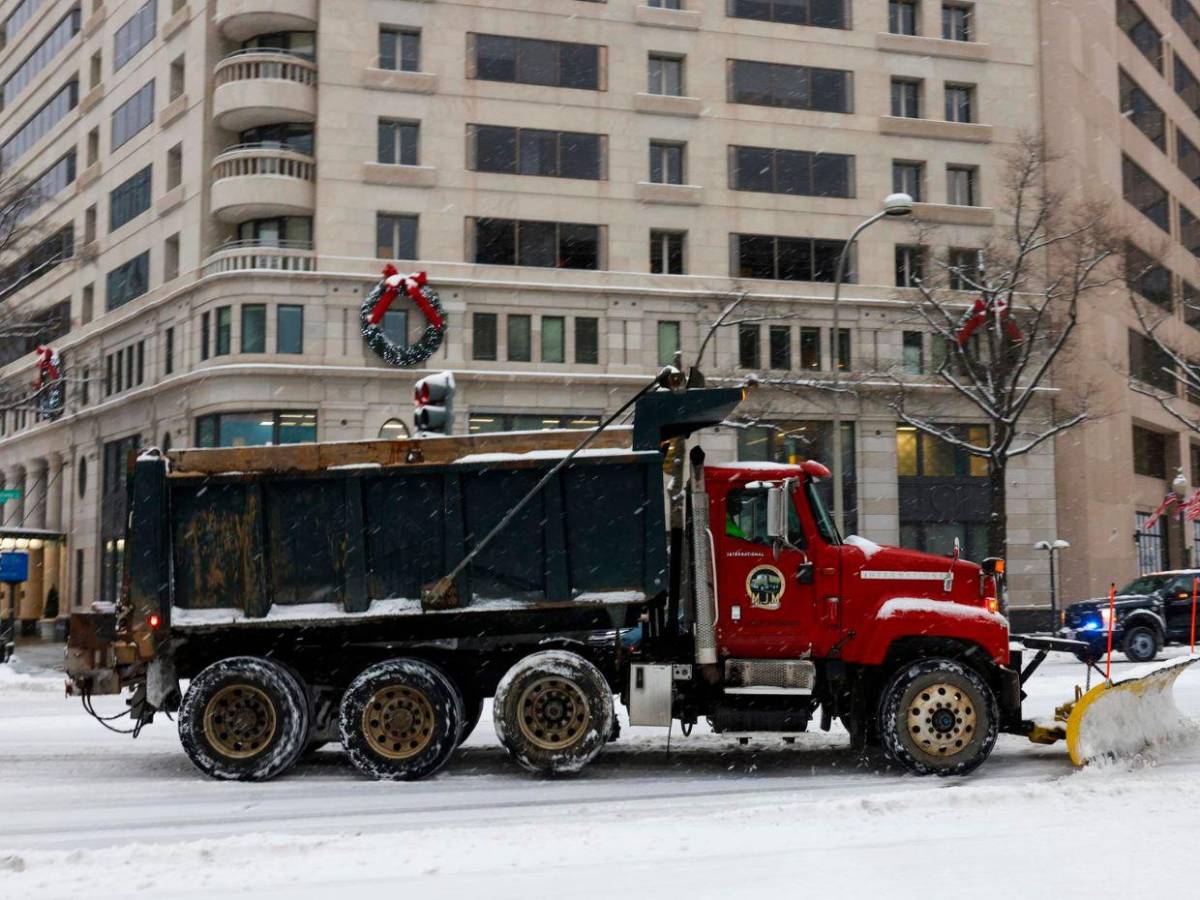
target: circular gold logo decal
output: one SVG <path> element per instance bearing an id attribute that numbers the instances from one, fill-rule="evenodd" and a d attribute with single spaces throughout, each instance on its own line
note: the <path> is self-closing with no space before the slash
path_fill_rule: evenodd
<path id="1" fill-rule="evenodd" d="M 765 609 L 779 609 L 781 599 L 785 589 L 785 583 L 782 573 L 776 567 L 769 565 L 760 565 L 749 571 L 746 582 L 746 590 L 753 607 Z"/>

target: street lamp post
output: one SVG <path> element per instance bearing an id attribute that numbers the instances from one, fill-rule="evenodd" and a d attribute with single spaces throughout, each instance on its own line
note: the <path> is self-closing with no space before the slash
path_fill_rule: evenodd
<path id="1" fill-rule="evenodd" d="M 1179 560 L 1179 568 L 1188 568 L 1187 549 L 1186 522 L 1183 512 L 1183 504 L 1190 490 L 1190 482 L 1181 468 L 1171 483 L 1171 488 L 1177 499 L 1179 512 L 1180 555 Z"/>
<path id="2" fill-rule="evenodd" d="M 1069 542 L 1059 539 L 1051 541 L 1040 541 L 1034 544 L 1034 549 L 1047 551 L 1049 560 L 1050 596 L 1052 617 L 1055 631 L 1060 625 L 1056 592 L 1055 553 L 1070 547 Z"/>
<path id="3" fill-rule="evenodd" d="M 833 307 L 832 352 L 833 455 L 832 468 L 834 519 L 839 533 L 845 533 L 844 513 L 843 458 L 843 445 L 839 387 L 842 361 L 840 351 L 840 295 L 847 259 L 854 242 L 864 230 L 882 218 L 909 216 L 913 211 L 913 197 L 904 193 L 893 193 L 885 198 L 881 210 L 859 224 L 854 230 L 839 255 L 836 268 L 832 303 Z"/>

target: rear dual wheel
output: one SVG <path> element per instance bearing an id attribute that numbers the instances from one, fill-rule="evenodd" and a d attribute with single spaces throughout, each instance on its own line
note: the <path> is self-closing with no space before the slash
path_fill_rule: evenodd
<path id="1" fill-rule="evenodd" d="M 354 680 L 344 694 L 339 711 L 339 727 L 343 745 L 353 765 L 362 773 L 376 779 L 397 780 L 415 780 L 434 774 L 446 764 L 462 737 L 464 716 L 462 696 L 451 680 L 437 667 L 422 660 L 401 658 L 372 665 Z"/>
<path id="2" fill-rule="evenodd" d="M 978 767 L 991 753 L 998 734 L 998 710 L 992 691 L 977 671 L 956 661 L 947 659 L 928 659 L 905 666 L 894 676 L 882 694 L 879 710 L 879 728 L 884 751 L 888 758 L 917 774 L 963 775 Z"/>

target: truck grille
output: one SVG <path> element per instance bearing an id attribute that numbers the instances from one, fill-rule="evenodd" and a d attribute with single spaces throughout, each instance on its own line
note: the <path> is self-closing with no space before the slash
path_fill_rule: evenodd
<path id="1" fill-rule="evenodd" d="M 725 688 L 774 688 L 786 690 L 811 692 L 815 682 L 815 665 L 809 660 L 747 659 L 729 659 L 725 665 Z"/>

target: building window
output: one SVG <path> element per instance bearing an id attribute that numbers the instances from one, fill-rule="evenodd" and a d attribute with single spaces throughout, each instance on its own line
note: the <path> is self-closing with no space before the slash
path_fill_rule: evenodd
<path id="1" fill-rule="evenodd" d="M 738 327 L 738 363 L 740 368 L 756 370 L 761 366 L 761 344 L 760 325 L 752 323 L 741 323 Z"/>
<path id="2" fill-rule="evenodd" d="M 648 93 L 657 95 L 678 96 L 684 96 L 684 61 L 682 57 L 650 54 L 648 58 Z"/>
<path id="3" fill-rule="evenodd" d="M 1134 537 L 1137 554 L 1139 576 L 1162 571 L 1165 567 L 1164 540 L 1164 519 L 1160 517 L 1152 526 L 1148 524 L 1152 514 L 1147 512 L 1136 512 L 1135 517 L 1135 532 Z"/>
<path id="4" fill-rule="evenodd" d="M 112 134 L 111 147 L 114 151 L 153 122 L 154 112 L 154 81 L 151 80 L 112 112 L 111 128 Z"/>
<path id="5" fill-rule="evenodd" d="M 163 359 L 164 375 L 171 375 L 174 371 L 174 341 L 175 331 L 174 327 L 169 327 L 164 332 L 164 355 Z"/>
<path id="6" fill-rule="evenodd" d="M 982 478 L 987 476 L 987 460 L 951 443 L 907 425 L 898 425 L 896 435 L 897 474 L 901 477 L 942 478 Z M 958 438 L 978 447 L 988 447 L 988 429 L 986 425 L 943 426 Z"/>
<path id="7" fill-rule="evenodd" d="M 1186 207 L 1180 202 L 1179 207 L 1179 240 L 1182 245 L 1195 255 L 1200 257 L 1200 220 Z"/>
<path id="8" fill-rule="evenodd" d="M 737 146 L 731 146 L 730 151 L 731 188 L 735 190 L 768 192 L 794 195 L 848 198 L 854 196 L 854 157 L 849 155 L 793 150 Z"/>
<path id="9" fill-rule="evenodd" d="M 181 54 L 170 64 L 169 76 L 168 100 L 173 101 L 184 93 L 186 81 L 186 71 L 185 54 Z"/>
<path id="10" fill-rule="evenodd" d="M 420 126 L 418 122 L 380 119 L 378 123 L 377 161 L 382 164 L 415 166 L 419 164 L 419 146 Z"/>
<path id="11" fill-rule="evenodd" d="M 651 230 L 650 235 L 650 272 L 657 274 L 685 274 L 685 246 L 686 232 Z"/>
<path id="12" fill-rule="evenodd" d="M 477 218 L 474 223 L 474 261 L 479 264 L 514 265 L 575 269 L 600 269 L 600 226 L 583 224 L 485 218 Z"/>
<path id="13" fill-rule="evenodd" d="M 683 9 L 683 5 L 682 0 L 647 0 L 647 5 L 652 8 L 659 8 L 675 10 Z"/>
<path id="14" fill-rule="evenodd" d="M 981 263 L 979 250 L 966 248 L 951 248 L 948 252 L 947 258 L 948 276 L 948 285 L 951 290 L 973 290 Z"/>
<path id="15" fill-rule="evenodd" d="M 27 190 L 22 190 L 7 203 L 6 216 L 14 223 L 22 222 L 35 212 L 44 203 L 59 193 L 76 180 L 76 152 L 73 148 L 32 182 Z M 86 237 L 85 227 L 85 243 L 89 242 Z"/>
<path id="16" fill-rule="evenodd" d="M 842 70 L 739 60 L 730 60 L 729 102 L 807 110 L 849 113 L 853 111 L 852 88 L 852 73 Z"/>
<path id="17" fill-rule="evenodd" d="M 114 231 L 143 212 L 149 209 L 151 200 L 152 176 L 152 166 L 148 165 L 112 190 L 110 194 L 110 232 Z"/>
<path id="18" fill-rule="evenodd" d="M 26 120 L 21 126 L 0 148 L 0 167 L 7 168 L 42 138 L 74 109 L 78 101 L 78 81 L 70 81 Z"/>
<path id="19" fill-rule="evenodd" d="M 475 312 L 472 317 L 473 349 L 472 358 L 476 360 L 493 361 L 497 359 L 497 315 L 493 313 L 483 313 Z"/>
<path id="20" fill-rule="evenodd" d="M 136 53 L 153 39 L 155 33 L 157 0 L 148 0 L 133 16 L 117 29 L 114 39 L 113 68 L 114 73 L 123 67 Z"/>
<path id="21" fill-rule="evenodd" d="M 1168 394 L 1175 395 L 1177 383 L 1174 364 L 1169 355 L 1158 346 L 1151 338 L 1140 332 L 1130 329 L 1128 333 L 1129 376 L 1140 382 Z"/>
<path id="22" fill-rule="evenodd" d="M 565 318 L 558 316 L 541 316 L 541 361 L 548 363 L 565 363 Z"/>
<path id="23" fill-rule="evenodd" d="M 1174 62 L 1174 90 L 1195 115 L 1200 116 L 1200 83 L 1179 57 L 1175 55 Z M 1121 85 L 1122 91 L 1122 112 L 1126 112 L 1127 106 L 1125 99 L 1125 81 L 1133 83 L 1122 69 L 1121 73 L 1122 79 Z M 1148 104 L 1161 115 L 1161 111 L 1142 93 L 1144 100 L 1141 105 Z"/>
<path id="24" fill-rule="evenodd" d="M 210 356 L 211 317 L 209 312 L 204 312 L 201 317 L 200 340 L 200 356 L 201 360 L 207 360 Z"/>
<path id="25" fill-rule="evenodd" d="M 892 166 L 893 180 L 893 191 L 899 193 L 906 193 L 916 202 L 923 202 L 924 198 L 923 186 L 924 182 L 924 164 L 919 162 L 912 162 L 894 161 Z"/>
<path id="26" fill-rule="evenodd" d="M 971 6 L 956 4 L 942 4 L 942 39 L 968 42 L 973 40 L 973 10 Z"/>
<path id="27" fill-rule="evenodd" d="M 203 448 L 293 444 L 315 442 L 317 438 L 317 411 L 273 411 L 269 410 L 212 414 L 196 417 L 196 446 Z"/>
<path id="28" fill-rule="evenodd" d="M 733 268 L 736 277 L 818 282 L 830 282 L 834 281 L 838 257 L 845 245 L 842 241 L 805 238 L 734 234 L 732 238 L 734 259 Z M 843 282 L 852 284 L 855 280 L 852 253 L 847 261 Z"/>
<path id="29" fill-rule="evenodd" d="M 921 82 L 917 80 L 893 78 L 891 82 L 891 115 L 894 117 L 921 118 Z"/>
<path id="30" fill-rule="evenodd" d="M 1163 60 L 1162 37 L 1160 32 L 1151 24 L 1137 4 L 1129 0 L 1116 0 L 1116 15 L 1118 27 L 1122 30 L 1152 65 L 1161 73 Z"/>
<path id="31" fill-rule="evenodd" d="M 494 412 L 480 411 L 471 413 L 468 418 L 469 434 L 521 431 L 536 431 L 557 429 L 590 430 L 601 424 L 599 416 L 582 414 L 548 414 L 540 412 Z"/>
<path id="32" fill-rule="evenodd" d="M 919 332 L 905 331 L 902 335 L 902 369 L 905 374 L 916 375 L 923 374 L 925 370 L 924 363 L 923 334 Z"/>
<path id="33" fill-rule="evenodd" d="M 815 327 L 802 327 L 800 331 L 800 368 L 808 370 L 821 370 L 821 340 L 820 329 Z"/>
<path id="34" fill-rule="evenodd" d="M 381 323 L 381 329 L 384 335 L 398 347 L 405 347 L 409 346 L 408 329 L 408 312 L 403 309 L 389 309 L 384 313 Z"/>
<path id="35" fill-rule="evenodd" d="M 1170 4 L 1173 16 L 1182 27 L 1184 32 L 1196 47 L 1200 49 L 1200 14 L 1189 0 L 1174 0 Z"/>
<path id="36" fill-rule="evenodd" d="M 530 362 L 532 358 L 531 353 L 531 317 L 527 315 L 508 314 L 507 319 L 507 357 L 509 361 Z"/>
<path id="37" fill-rule="evenodd" d="M 604 176 L 604 136 L 596 134 L 482 125 L 470 125 L 469 132 L 473 152 L 470 166 L 477 171 L 536 176 L 602 180 Z"/>
<path id="38" fill-rule="evenodd" d="M 789 24 L 806 25 L 817 27 L 844 29 L 848 27 L 846 8 L 846 0 L 729 0 L 728 14 L 733 17 Z"/>
<path id="39" fill-rule="evenodd" d="M 914 0 L 889 0 L 888 8 L 889 32 L 893 34 L 915 36 L 918 32 L 918 3 Z"/>
<path id="40" fill-rule="evenodd" d="M 769 341 L 768 352 L 770 369 L 785 371 L 791 369 L 791 326 L 769 326 Z"/>
<path id="41" fill-rule="evenodd" d="M 1125 199 L 1151 221 L 1165 232 L 1170 233 L 1168 192 L 1127 156 L 1122 156 L 1122 164 L 1123 194 Z"/>
<path id="42" fill-rule="evenodd" d="M 681 143 L 651 141 L 649 146 L 650 150 L 649 179 L 650 183 L 667 184 L 684 184 L 684 151 L 685 145 Z"/>
<path id="43" fill-rule="evenodd" d="M 382 259 L 413 260 L 418 259 L 418 216 L 407 214 L 377 213 L 376 232 L 376 245 L 377 257 Z"/>
<path id="44" fill-rule="evenodd" d="M 575 363 L 593 365 L 599 363 L 599 336 L 598 319 L 593 317 L 575 317 Z"/>
<path id="45" fill-rule="evenodd" d="M 1200 294 L 1194 286 L 1186 280 L 1181 280 L 1181 302 L 1185 323 L 1191 327 L 1200 330 Z M 1198 372 L 1200 370 L 1200 366 L 1196 366 Z M 1194 478 L 1192 483 L 1197 483 Z"/>
<path id="46" fill-rule="evenodd" d="M 671 365 L 674 361 L 675 355 L 681 348 L 680 323 L 676 321 L 658 321 L 657 326 L 657 364 L 661 366 Z"/>
<path id="47" fill-rule="evenodd" d="M 108 272 L 106 282 L 106 309 L 110 311 L 149 291 L 149 262 L 150 254 L 148 250 Z"/>
<path id="48" fill-rule="evenodd" d="M 947 203 L 951 205 L 972 206 L 978 205 L 977 199 L 977 169 L 972 166 L 947 166 Z"/>
<path id="49" fill-rule="evenodd" d="M 382 28 L 379 34 L 379 69 L 416 72 L 420 70 L 420 31 L 409 29 L 392 29 Z"/>
<path id="50" fill-rule="evenodd" d="M 66 14 L 57 25 L 24 59 L 12 72 L 0 88 L 0 108 L 7 108 L 16 98 L 57 56 L 80 29 L 80 9 L 76 8 Z"/>
<path id="51" fill-rule="evenodd" d="M 283 354 L 299 354 L 303 352 L 303 334 L 304 312 L 303 306 L 281 304 L 276 307 L 277 313 L 277 345 L 276 352 Z"/>
<path id="52" fill-rule="evenodd" d="M 1128 287 L 1150 302 L 1169 311 L 1173 309 L 1172 282 L 1171 272 L 1135 245 L 1127 243 L 1125 251 L 1125 274 Z"/>
<path id="53" fill-rule="evenodd" d="M 1167 474 L 1166 455 L 1166 438 L 1164 434 L 1134 425 L 1132 429 L 1133 447 L 1133 463 L 1135 474 L 1142 475 L 1158 479 L 1165 479 Z"/>
<path id="54" fill-rule="evenodd" d="M 241 309 L 241 333 L 240 340 L 242 353 L 266 353 L 266 306 L 262 304 L 242 304 Z"/>
<path id="55" fill-rule="evenodd" d="M 224 306 L 216 308 L 215 315 L 215 323 L 216 329 L 214 355 L 218 356 L 231 354 L 232 318 L 232 307 Z"/>
<path id="56" fill-rule="evenodd" d="M 910 245 L 896 245 L 895 250 L 895 285 L 901 287 L 915 287 L 925 278 L 925 247 Z"/>
<path id="57" fill-rule="evenodd" d="M 166 187 L 168 191 L 180 185 L 182 181 L 182 144 L 178 144 L 168 150 L 167 159 Z"/>
<path id="58" fill-rule="evenodd" d="M 839 329 L 835 347 L 835 337 L 833 329 L 830 329 L 831 353 L 831 358 L 836 356 L 837 368 L 842 371 L 852 370 L 851 345 L 851 329 Z"/>
<path id="59" fill-rule="evenodd" d="M 974 121 L 974 98 L 975 90 L 973 86 L 947 84 L 945 88 L 945 118 L 947 122 L 970 123 Z"/>
<path id="60" fill-rule="evenodd" d="M 521 83 L 591 90 L 601 90 L 600 59 L 600 47 L 595 45 L 482 34 L 468 35 L 468 41 L 473 41 L 474 79 Z"/>

